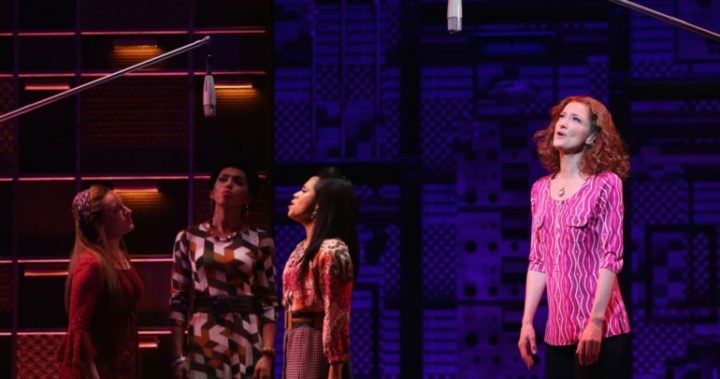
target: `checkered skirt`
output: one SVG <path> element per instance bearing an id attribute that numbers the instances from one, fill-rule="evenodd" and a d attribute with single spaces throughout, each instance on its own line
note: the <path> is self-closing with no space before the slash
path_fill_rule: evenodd
<path id="1" fill-rule="evenodd" d="M 285 333 L 284 346 L 284 358 L 282 379 L 327 379 L 329 371 L 329 363 L 327 357 L 323 354 L 322 331 L 309 326 L 300 326 Z M 351 379 L 349 362 L 343 365 L 343 379 Z"/>

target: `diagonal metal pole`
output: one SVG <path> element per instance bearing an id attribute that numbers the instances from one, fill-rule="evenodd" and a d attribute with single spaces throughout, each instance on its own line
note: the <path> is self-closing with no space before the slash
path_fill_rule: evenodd
<path id="1" fill-rule="evenodd" d="M 627 0 L 608 0 L 611 2 L 629 9 L 634 10 L 649 16 L 669 23 L 676 26 L 680 27 L 716 41 L 720 41 L 720 34 L 703 28 L 678 18 L 671 16 L 665 14 L 647 7 L 637 4 Z"/>
<path id="2" fill-rule="evenodd" d="M 113 73 L 107 75 L 70 89 L 41 100 L 27 105 L 7 113 L 0 115 L 0 123 L 14 118 L 44 106 L 102 84 L 123 76 L 126 74 L 165 60 L 194 49 L 203 45 L 210 43 L 211 37 L 207 36 L 202 39 L 183 46 L 176 49 L 160 55 Z"/>

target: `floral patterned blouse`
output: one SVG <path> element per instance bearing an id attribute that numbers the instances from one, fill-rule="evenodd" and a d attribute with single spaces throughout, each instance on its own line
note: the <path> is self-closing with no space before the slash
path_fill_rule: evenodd
<path id="1" fill-rule="evenodd" d="M 309 269 L 301 285 L 298 284 L 299 264 L 305 250 L 304 243 L 299 243 L 291 254 L 286 264 L 283 274 L 283 304 L 287 312 L 313 312 L 324 313 L 323 328 L 323 350 L 330 363 L 347 362 L 349 347 L 349 329 L 351 298 L 353 283 L 353 267 L 348 247 L 344 242 L 338 239 L 326 239 L 322 244 L 316 255 L 310 263 Z M 320 298 L 315 294 L 316 281 L 319 281 Z"/>

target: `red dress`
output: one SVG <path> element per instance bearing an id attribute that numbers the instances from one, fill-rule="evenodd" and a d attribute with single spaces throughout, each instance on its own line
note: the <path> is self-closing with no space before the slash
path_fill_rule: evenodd
<path id="1" fill-rule="evenodd" d="M 137 317 L 134 309 L 143 295 L 143 284 L 134 269 L 118 270 L 118 277 L 122 296 L 111 297 L 103 282 L 101 264 L 92 253 L 83 253 L 74 269 L 70 292 L 69 317 L 68 331 L 59 349 L 59 358 L 61 362 L 61 378 L 83 378 L 81 362 L 93 358 L 100 378 L 140 378 Z"/>

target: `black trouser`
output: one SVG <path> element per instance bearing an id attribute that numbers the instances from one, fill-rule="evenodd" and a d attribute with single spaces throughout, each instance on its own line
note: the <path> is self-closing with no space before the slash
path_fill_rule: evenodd
<path id="1" fill-rule="evenodd" d="M 545 354 L 545 371 L 546 379 L 624 379 L 628 376 L 621 371 L 623 363 L 626 361 L 626 357 L 629 352 L 626 347 L 629 341 L 629 334 L 624 334 L 602 339 L 601 348 L 599 359 L 594 364 L 587 366 L 580 366 L 576 354 L 577 344 L 566 346 L 556 346 L 546 345 Z"/>

